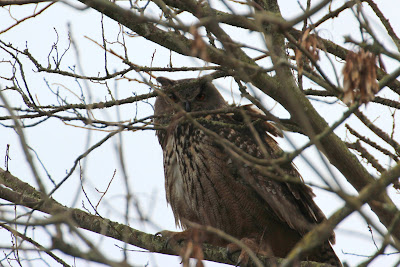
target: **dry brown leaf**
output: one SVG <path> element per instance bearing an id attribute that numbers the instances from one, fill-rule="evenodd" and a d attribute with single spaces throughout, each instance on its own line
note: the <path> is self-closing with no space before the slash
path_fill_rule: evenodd
<path id="1" fill-rule="evenodd" d="M 359 99 L 361 103 L 367 103 L 374 99 L 375 95 L 379 90 L 376 74 L 376 64 L 377 58 L 372 52 L 361 50 L 357 53 L 349 51 L 346 58 L 346 63 L 343 69 L 343 85 L 344 95 L 342 101 L 347 104 L 351 104 L 357 99 Z"/>
<path id="2" fill-rule="evenodd" d="M 209 61 L 209 59 L 207 51 L 207 46 L 203 39 L 199 33 L 196 27 L 192 26 L 191 25 L 189 32 L 193 35 L 194 39 L 194 43 L 193 41 L 191 48 L 191 51 L 194 56 L 198 56 L 202 59 L 206 61 Z"/>
<path id="3" fill-rule="evenodd" d="M 299 45 L 309 52 L 309 54 L 312 60 L 317 61 L 319 60 L 319 56 L 318 41 L 315 35 L 311 34 L 310 33 L 311 29 L 309 28 L 307 29 L 306 29 L 301 38 L 299 41 Z M 300 49 L 296 49 L 295 52 L 295 58 L 298 68 L 299 75 L 301 75 L 302 74 L 304 61 L 308 63 L 310 60 L 306 57 L 302 58 L 303 54 Z"/>

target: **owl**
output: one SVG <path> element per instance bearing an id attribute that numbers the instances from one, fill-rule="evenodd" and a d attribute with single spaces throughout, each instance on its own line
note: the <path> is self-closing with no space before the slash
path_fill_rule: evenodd
<path id="1" fill-rule="evenodd" d="M 303 183 L 299 174 L 292 164 L 288 164 L 266 168 L 256 164 L 258 160 L 276 159 L 282 152 L 273 136 L 281 136 L 281 132 L 272 123 L 260 120 L 258 114 L 248 106 L 236 108 L 238 112 L 215 112 L 215 110 L 228 110 L 229 106 L 211 82 L 205 79 L 196 79 L 172 80 L 162 77 L 156 79 L 162 86 L 158 93 L 154 106 L 155 124 L 161 127 L 156 133 L 163 152 L 166 198 L 172 208 L 176 224 L 186 230 L 175 234 L 177 238 L 185 239 L 190 237 L 191 223 L 217 228 L 242 241 L 256 252 L 268 256 L 285 257 L 300 239 L 317 224 L 326 219 L 323 213 L 313 200 L 314 195 L 309 187 Z M 327 263 L 337 266 L 342 266 L 330 244 L 335 242 L 333 232 L 331 238 L 302 259 Z M 229 253 L 240 252 L 240 248 L 211 233 L 202 233 L 202 241 L 220 246 L 228 246 Z M 298 182 L 290 183 L 278 178 L 284 175 L 289 175 L 296 178 Z M 246 261 L 246 252 L 241 252 L 239 260 Z"/>

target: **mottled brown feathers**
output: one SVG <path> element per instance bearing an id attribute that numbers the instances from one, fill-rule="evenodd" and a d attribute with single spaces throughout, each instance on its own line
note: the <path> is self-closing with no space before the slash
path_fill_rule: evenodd
<path id="1" fill-rule="evenodd" d="M 281 131 L 271 123 L 253 117 L 257 112 L 249 106 L 241 107 L 242 111 L 229 113 L 211 114 L 194 117 L 185 115 L 187 111 L 197 112 L 221 109 L 229 107 L 216 89 L 210 82 L 191 79 L 172 81 L 166 78 L 157 78 L 163 86 L 155 103 L 156 124 L 164 126 L 165 130 L 156 131 L 163 150 L 167 202 L 171 205 L 177 223 L 185 229 L 189 228 L 189 222 L 216 227 L 237 238 L 245 240 L 253 240 L 254 244 L 258 244 L 257 251 L 262 254 L 284 257 L 299 240 L 318 223 L 325 220 L 325 216 L 313 200 L 312 190 L 302 182 L 299 174 L 291 164 L 280 166 L 264 166 L 265 172 L 258 168 L 250 159 L 261 159 L 270 160 L 276 158 L 282 153 L 280 148 L 272 136 L 282 136 Z M 341 266 L 328 241 L 303 258 Z M 220 238 L 211 235 L 204 241 L 219 245 L 229 244 Z M 281 176 L 287 174 L 298 181 L 294 183 L 275 180 L 272 176 Z M 243 153 L 247 155 L 247 161 L 242 159 Z"/>

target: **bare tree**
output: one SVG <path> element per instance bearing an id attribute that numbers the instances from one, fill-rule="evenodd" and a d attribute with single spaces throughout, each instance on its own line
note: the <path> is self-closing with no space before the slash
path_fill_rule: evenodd
<path id="1" fill-rule="evenodd" d="M 152 252 L 181 256 L 187 265 L 188 249 L 184 244 L 168 244 L 164 237 L 153 234 L 164 228 L 163 221 L 152 213 L 158 196 L 163 198 L 163 191 L 153 195 L 150 188 L 142 197 L 136 188 L 150 181 L 148 175 L 156 164 L 161 165 L 161 156 L 154 163 L 128 161 L 133 153 L 137 160 L 155 148 L 139 146 L 144 137 L 163 127 L 153 124 L 152 102 L 158 88 L 154 78 L 159 76 L 186 77 L 205 77 L 213 81 L 225 95 L 233 95 L 236 102 L 252 103 L 265 113 L 258 119 L 272 121 L 285 130 L 288 150 L 274 162 L 244 158 L 261 168 L 287 163 L 301 158 L 313 174 L 314 180 L 305 177 L 306 182 L 333 198 L 338 199 L 328 219 L 306 235 L 285 259 L 269 259 L 262 257 L 258 264 L 268 266 L 291 266 L 294 260 L 328 238 L 332 230 L 352 214 L 358 214 L 370 231 L 370 242 L 376 246 L 376 253 L 354 256 L 362 266 L 373 264 L 379 256 L 386 255 L 395 263 L 400 249 L 400 213 L 397 207 L 400 171 L 399 117 L 400 73 L 400 40 L 395 31 L 400 25 L 392 25 L 378 4 L 371 0 L 359 1 L 288 1 L 297 14 L 289 18 L 282 16 L 289 7 L 285 1 L 264 0 L 231 0 L 209 1 L 175 0 L 123 1 L 88 0 L 72 1 L 0 0 L 1 12 L 0 47 L 0 134 L 5 165 L 0 171 L 0 190 L 1 206 L 0 221 L 3 257 L 0 264 L 22 266 L 38 260 L 42 264 L 72 266 L 74 258 L 116 266 L 132 266 L 140 264 L 131 256 L 130 245 Z M 34 29 L 36 21 L 44 17 L 50 25 L 64 15 L 63 10 L 86 19 L 85 24 L 93 25 L 92 32 L 83 36 L 73 34 L 82 26 L 72 20 L 65 31 L 55 26 L 51 36 L 39 36 L 40 29 Z M 203 244 L 204 260 L 232 264 L 224 249 Z M 344 22 L 356 30 L 345 35 L 339 32 L 330 33 L 332 38 L 323 38 L 326 24 L 338 25 Z M 98 245 L 103 236 L 118 240 L 122 258 L 108 253 L 106 248 Z M 131 173 L 130 164 L 135 164 L 139 173 Z M 154 182 L 163 186 L 162 173 Z M 313 159 L 306 153 L 315 148 Z M 31 48 L 36 41 L 40 49 Z M 81 228 L 97 234 L 94 237 Z M 233 110 L 225 109 L 217 112 L 225 113 Z M 345 41 L 344 45 L 338 42 L 339 37 Z M 18 141 L 22 149 L 13 146 Z M 19 30 L 32 29 L 33 33 Z"/>

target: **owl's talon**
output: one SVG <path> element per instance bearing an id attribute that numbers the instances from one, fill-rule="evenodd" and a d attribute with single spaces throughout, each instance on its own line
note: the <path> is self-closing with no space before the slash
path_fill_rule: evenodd
<path id="1" fill-rule="evenodd" d="M 247 253 L 243 251 L 242 251 L 235 266 L 236 267 L 238 266 L 243 267 L 247 266 L 249 259 L 249 257 Z"/>
<path id="2" fill-rule="evenodd" d="M 175 232 L 167 230 L 164 230 L 160 231 L 154 234 L 154 236 L 159 237 L 169 238 L 175 235 L 176 234 L 180 233 L 179 232 Z"/>
<path id="3" fill-rule="evenodd" d="M 188 266 L 188 262 L 190 258 L 194 258 L 198 260 L 196 266 L 201 267 L 203 266 L 202 261 L 204 258 L 203 251 L 201 245 L 202 241 L 200 239 L 199 232 L 196 228 L 195 230 L 191 229 L 186 230 L 181 232 L 175 232 L 166 230 L 162 231 L 156 233 L 155 236 L 161 236 L 166 239 L 163 248 L 164 250 L 168 249 L 169 245 L 181 245 L 182 241 L 186 241 L 186 244 L 183 244 L 182 247 L 171 247 L 171 249 L 178 249 L 177 251 L 182 258 L 182 262 L 181 262 L 184 266 Z"/>
<path id="4" fill-rule="evenodd" d="M 165 230 L 161 231 L 160 231 L 154 234 L 154 237 L 161 237 L 166 239 L 166 240 L 163 246 L 163 249 L 166 250 L 171 243 L 171 242 L 175 242 L 178 244 L 179 244 L 184 240 L 181 236 L 181 232 L 177 232 Z"/>
<path id="5" fill-rule="evenodd" d="M 248 265 L 249 260 L 249 256 L 248 254 L 242 247 L 235 243 L 231 243 L 227 245 L 227 258 L 233 262 L 235 261 L 232 259 L 232 255 L 237 252 L 240 252 L 240 254 L 237 261 L 235 266 L 239 266 L 243 267 Z M 243 238 L 239 241 L 242 243 L 252 250 L 254 251 L 258 251 L 260 249 L 259 248 L 255 239 L 253 238 Z"/>
<path id="6" fill-rule="evenodd" d="M 162 237 L 161 231 L 156 233 L 152 236 L 155 237 Z"/>

